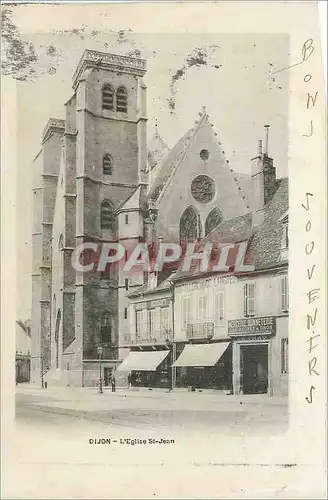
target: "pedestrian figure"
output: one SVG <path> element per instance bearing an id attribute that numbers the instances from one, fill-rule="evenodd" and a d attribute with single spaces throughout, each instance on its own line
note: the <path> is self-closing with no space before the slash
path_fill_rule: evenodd
<path id="1" fill-rule="evenodd" d="M 128 374 L 128 388 L 132 387 L 131 386 L 132 379 L 131 372 Z"/>
<path id="2" fill-rule="evenodd" d="M 111 382 L 112 392 L 115 392 L 116 390 L 116 382 L 114 374 L 111 379 Z"/>

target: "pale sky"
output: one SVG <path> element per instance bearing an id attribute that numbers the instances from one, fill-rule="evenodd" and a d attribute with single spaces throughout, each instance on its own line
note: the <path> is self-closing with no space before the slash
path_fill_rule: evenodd
<path id="1" fill-rule="evenodd" d="M 124 33 L 118 34 L 121 24 L 114 19 L 104 27 L 101 14 L 89 23 L 88 16 L 80 17 L 74 26 L 75 31 L 63 25 L 44 33 L 41 20 L 38 34 L 32 33 L 25 19 L 12 18 L 15 23 L 26 27 L 24 39 L 33 44 L 38 60 L 34 67 L 36 78 L 17 82 L 18 150 L 17 257 L 17 281 L 18 293 L 17 318 L 24 320 L 31 316 L 31 295 L 32 160 L 40 148 L 40 136 L 49 117 L 64 118 L 64 104 L 72 94 L 72 75 L 84 50 L 89 49 L 125 54 L 132 50 L 140 50 L 140 56 L 147 60 L 147 73 L 144 80 L 148 88 L 148 139 L 152 136 L 156 117 L 160 134 L 171 148 L 186 131 L 194 125 L 202 106 L 206 106 L 208 114 L 232 168 L 241 172 L 249 172 L 250 159 L 256 155 L 258 139 L 264 139 L 264 124 L 270 124 L 269 153 L 274 159 L 278 177 L 287 176 L 288 144 L 288 72 L 279 73 L 272 79 L 271 72 L 288 65 L 288 36 L 281 34 L 247 34 L 163 33 L 159 34 L 130 32 L 126 27 Z M 169 105 L 173 98 L 175 105 L 173 114 Z M 175 75 L 179 76 L 177 80 L 171 79 Z"/>

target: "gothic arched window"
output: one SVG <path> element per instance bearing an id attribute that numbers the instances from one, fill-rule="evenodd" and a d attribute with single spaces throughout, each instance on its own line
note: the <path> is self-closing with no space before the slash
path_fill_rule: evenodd
<path id="1" fill-rule="evenodd" d="M 113 111 L 114 109 L 114 91 L 113 87 L 109 84 L 105 84 L 103 87 L 102 92 L 102 108 L 104 109 Z"/>
<path id="2" fill-rule="evenodd" d="M 205 222 L 205 235 L 207 235 L 219 225 L 222 220 L 222 215 L 219 209 L 218 208 L 214 208 L 208 215 Z"/>
<path id="3" fill-rule="evenodd" d="M 110 314 L 108 313 L 104 313 L 101 318 L 100 332 L 101 342 L 101 343 L 106 344 L 111 344 L 112 342 L 112 318 Z"/>
<path id="4" fill-rule="evenodd" d="M 112 173 L 112 167 L 113 165 L 112 158 L 109 154 L 105 154 L 103 158 L 103 174 L 106 175 L 111 175 Z"/>
<path id="5" fill-rule="evenodd" d="M 101 205 L 101 228 L 105 228 L 113 230 L 114 228 L 114 212 L 112 203 L 108 200 L 105 200 Z"/>
<path id="6" fill-rule="evenodd" d="M 198 213 L 194 207 L 190 206 L 185 210 L 180 219 L 180 241 L 193 242 L 197 240 L 201 235 L 201 225 L 200 218 Z"/>
<path id="7" fill-rule="evenodd" d="M 123 86 L 119 86 L 116 92 L 116 111 L 119 112 L 127 112 L 127 91 L 125 87 Z"/>

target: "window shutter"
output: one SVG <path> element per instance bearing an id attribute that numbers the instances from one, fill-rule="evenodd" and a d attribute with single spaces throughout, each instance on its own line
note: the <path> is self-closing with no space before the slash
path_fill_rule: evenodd
<path id="1" fill-rule="evenodd" d="M 247 317 L 248 315 L 248 309 L 247 305 L 248 299 L 248 286 L 246 283 L 244 286 L 244 316 Z"/>
<path id="2" fill-rule="evenodd" d="M 256 313 L 256 283 L 253 283 L 253 309 L 252 314 L 255 315 Z"/>
<path id="3" fill-rule="evenodd" d="M 220 309 L 220 323 L 222 323 L 224 319 L 224 294 L 222 291 L 219 295 L 220 306 L 219 311 Z"/>

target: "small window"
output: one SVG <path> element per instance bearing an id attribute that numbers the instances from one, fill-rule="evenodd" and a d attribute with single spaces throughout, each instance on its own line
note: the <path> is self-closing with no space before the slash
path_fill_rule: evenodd
<path id="1" fill-rule="evenodd" d="M 101 228 L 107 228 L 113 230 L 114 226 L 114 218 L 113 207 L 110 201 L 106 200 L 102 203 L 101 208 Z"/>
<path id="2" fill-rule="evenodd" d="M 112 173 L 112 158 L 109 154 L 105 154 L 103 158 L 103 174 L 106 175 L 111 175 Z"/>
<path id="3" fill-rule="evenodd" d="M 250 317 L 255 316 L 255 283 L 244 284 L 244 313 L 245 317 Z"/>
<path id="4" fill-rule="evenodd" d="M 125 224 L 128 224 L 129 222 L 129 217 L 127 213 L 125 216 Z"/>
<path id="5" fill-rule="evenodd" d="M 103 86 L 102 95 L 102 108 L 104 109 L 113 111 L 114 109 L 114 90 L 112 86 L 108 84 L 107 84 Z"/>
<path id="6" fill-rule="evenodd" d="M 124 319 L 127 319 L 128 317 L 128 309 L 126 306 L 124 309 Z"/>
<path id="7" fill-rule="evenodd" d="M 127 277 L 125 280 L 125 290 L 128 291 L 129 289 L 129 280 Z"/>
<path id="8" fill-rule="evenodd" d="M 288 338 L 282 338 L 281 341 L 281 373 L 283 374 L 287 374 L 288 372 Z"/>
<path id="9" fill-rule="evenodd" d="M 118 88 L 116 94 L 116 111 L 119 112 L 127 112 L 127 92 L 125 88 L 125 87 L 122 86 Z"/>
<path id="10" fill-rule="evenodd" d="M 288 282 L 288 278 L 289 277 L 285 276 L 281 279 L 281 306 L 282 312 L 288 312 L 289 306 L 289 299 Z"/>
<path id="11" fill-rule="evenodd" d="M 208 160 L 209 158 L 209 151 L 206 149 L 202 149 L 200 152 L 200 158 L 204 161 Z"/>

